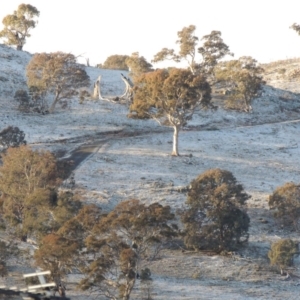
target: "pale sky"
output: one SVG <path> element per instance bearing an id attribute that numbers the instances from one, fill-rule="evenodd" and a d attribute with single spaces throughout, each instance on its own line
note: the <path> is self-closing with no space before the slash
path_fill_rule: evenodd
<path id="1" fill-rule="evenodd" d="M 251 56 L 262 63 L 282 59 L 300 57 L 300 36 L 293 30 L 289 28 L 293 23 L 300 24 L 300 0 L 160 0 L 86 0 L 82 1 L 58 0 L 30 0 L 25 2 L 18 0 L 0 0 L 0 21 L 8 14 L 12 14 L 19 4 L 24 3 L 34 5 L 40 12 L 37 27 L 31 31 L 32 36 L 28 39 L 23 49 L 32 53 L 41 52 L 53 52 L 57 51 L 70 52 L 77 56 L 82 55 L 82 63 L 88 57 L 92 66 L 98 63 L 103 63 L 108 56 L 115 54 L 129 55 L 134 52 L 138 52 L 150 62 L 154 55 L 164 47 L 178 49 L 176 44 L 177 34 L 182 28 L 194 24 L 196 28 L 196 35 L 200 38 L 214 30 L 222 31 L 222 38 L 237 58 L 244 56 Z M 0 30 L 4 27 L 0 22 Z M 160 67 L 157 63 L 154 67 Z"/>

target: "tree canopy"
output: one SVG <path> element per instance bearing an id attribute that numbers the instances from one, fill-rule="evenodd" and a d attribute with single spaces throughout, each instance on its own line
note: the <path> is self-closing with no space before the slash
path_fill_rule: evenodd
<path id="1" fill-rule="evenodd" d="M 46 92 L 52 93 L 55 95 L 54 100 L 50 108 L 50 114 L 54 111 L 55 106 L 57 102 L 63 99 L 68 99 L 79 94 L 78 89 L 88 87 L 90 83 L 90 79 L 85 70 L 84 66 L 77 63 L 77 59 L 73 54 L 60 52 L 53 53 L 39 53 L 34 55 L 27 66 L 26 70 L 27 82 L 29 88 L 34 88 Z"/>
<path id="2" fill-rule="evenodd" d="M 45 234 L 60 227 L 67 219 L 72 217 L 74 212 L 78 210 L 79 202 L 74 201 L 73 197 L 62 192 L 58 193 L 56 188 L 61 182 L 61 175 L 56 158 L 48 151 L 33 151 L 27 146 L 21 146 L 17 148 L 9 148 L 2 158 L 3 164 L 0 168 L 0 190 L 2 194 L 1 201 L 1 211 L 8 224 L 15 227 L 17 235 L 24 237 L 31 233 L 40 234 Z"/>
<path id="3" fill-rule="evenodd" d="M 125 62 L 128 67 L 130 71 L 130 74 L 133 78 L 134 79 L 138 77 L 140 75 L 144 73 L 149 72 L 153 70 L 152 66 L 144 57 L 139 55 L 139 52 L 135 52 L 125 60 Z"/>
<path id="4" fill-rule="evenodd" d="M 275 242 L 271 245 L 271 249 L 268 253 L 268 256 L 270 260 L 271 265 L 275 265 L 279 267 L 281 269 L 281 273 L 283 273 L 283 269 L 289 266 L 293 265 L 293 259 L 294 255 L 299 253 L 298 250 L 298 244 L 293 241 L 294 240 L 288 239 L 282 239 Z"/>
<path id="5" fill-rule="evenodd" d="M 29 4 L 20 4 L 17 9 L 13 14 L 5 16 L 2 21 L 4 28 L 0 33 L 0 38 L 5 39 L 5 44 L 10 45 L 15 45 L 17 48 L 17 50 L 22 50 L 27 38 L 31 36 L 29 32 L 32 29 L 36 27 L 37 22 L 36 18 L 38 17 L 40 13 L 37 8 Z"/>
<path id="6" fill-rule="evenodd" d="M 300 25 L 295 23 L 291 25 L 291 29 L 295 30 L 300 36 Z"/>
<path id="7" fill-rule="evenodd" d="M 173 150 L 172 155 L 178 156 L 178 132 L 192 117 L 196 109 L 200 107 L 206 108 L 210 106 L 211 94 L 211 89 L 204 76 L 192 74 L 189 70 L 173 68 L 169 70 L 158 70 L 143 74 L 135 80 L 133 103 L 130 108 L 130 117 L 139 118 L 152 118 L 162 125 L 174 128 L 173 143 Z"/>
<path id="8" fill-rule="evenodd" d="M 211 169 L 201 174 L 191 182 L 186 203 L 188 207 L 186 211 L 182 214 L 182 221 L 185 227 L 185 233 L 184 242 L 188 248 L 213 250 L 219 252 L 223 250 L 235 249 L 240 244 L 247 241 L 249 236 L 248 231 L 250 220 L 244 208 L 245 202 L 249 197 L 244 191 L 242 185 L 237 183 L 236 179 L 231 172 L 219 169 Z"/>
<path id="9" fill-rule="evenodd" d="M 124 201 L 118 205 L 109 213 L 101 216 L 86 240 L 87 253 L 94 258 L 84 270 L 85 277 L 81 282 L 81 288 L 85 290 L 95 291 L 99 295 L 103 295 L 110 299 L 129 299 L 137 277 L 142 262 L 154 247 L 173 237 L 177 233 L 171 223 L 175 216 L 172 214 L 169 206 L 163 206 L 157 203 L 146 206 L 136 199 Z"/>
<path id="10" fill-rule="evenodd" d="M 282 222 L 287 225 L 293 225 L 297 230 L 298 226 L 298 222 L 300 218 L 300 185 L 290 182 L 292 183 L 287 183 L 282 186 L 278 187 L 269 197 L 269 202 L 268 202 L 270 209 L 274 211 L 274 216 Z"/>
<path id="11" fill-rule="evenodd" d="M 230 51 L 228 46 L 223 42 L 220 31 L 212 31 L 210 34 L 203 36 L 202 40 L 204 41 L 203 45 L 197 49 L 199 38 L 195 35 L 196 25 L 190 25 L 177 32 L 178 39 L 175 43 L 179 44 L 179 49 L 178 53 L 173 49 L 164 48 L 154 56 L 153 62 L 159 62 L 165 60 L 172 60 L 176 62 L 179 62 L 183 60 L 187 61 L 189 68 L 192 73 L 200 73 L 208 75 L 211 75 L 214 67 L 220 59 L 227 55 L 233 55 Z M 197 61 L 196 57 L 197 53 L 201 54 L 202 60 Z"/>
<path id="12" fill-rule="evenodd" d="M 1 131 L 0 132 L 0 145 L 5 149 L 9 148 L 10 147 L 17 147 L 23 144 L 26 144 L 25 135 L 25 133 L 17 127 L 9 126 Z"/>
<path id="13" fill-rule="evenodd" d="M 129 69 L 128 65 L 126 64 L 126 60 L 130 57 L 127 55 L 119 55 L 115 54 L 108 57 L 107 58 L 103 64 L 101 66 L 102 68 L 107 69 L 124 70 L 128 71 Z"/>
<path id="14" fill-rule="evenodd" d="M 242 57 L 237 60 L 233 60 L 220 63 L 215 69 L 215 76 L 217 81 L 225 83 L 228 88 L 229 92 L 228 99 L 226 102 L 226 107 L 232 109 L 243 110 L 248 112 L 252 110 L 251 104 L 253 100 L 261 95 L 264 82 L 262 74 L 264 70 L 258 63 L 256 60 L 251 57 Z"/>

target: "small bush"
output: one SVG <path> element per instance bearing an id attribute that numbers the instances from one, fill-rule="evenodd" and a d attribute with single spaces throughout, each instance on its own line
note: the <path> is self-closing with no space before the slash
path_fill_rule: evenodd
<path id="1" fill-rule="evenodd" d="M 272 244 L 271 249 L 268 253 L 268 256 L 270 260 L 271 265 L 275 265 L 279 267 L 282 270 L 287 267 L 293 265 L 293 256 L 298 253 L 298 245 L 290 239 L 282 239 Z"/>
<path id="2" fill-rule="evenodd" d="M 0 145 L 1 145 L 6 149 L 10 147 L 17 147 L 23 144 L 26 144 L 25 137 L 25 133 L 17 127 L 9 126 L 1 131 L 0 134 Z"/>
<path id="3" fill-rule="evenodd" d="M 30 98 L 26 90 L 17 90 L 15 93 L 14 98 L 16 101 L 21 102 L 29 102 Z"/>
<path id="4" fill-rule="evenodd" d="M 280 220 L 283 224 L 288 225 L 293 225 L 297 230 L 298 226 L 298 222 L 300 218 L 300 186 L 293 183 L 287 183 L 282 186 L 277 188 L 273 193 L 273 194 L 269 196 L 269 202 L 268 202 L 270 209 L 274 211 L 274 217 Z"/>

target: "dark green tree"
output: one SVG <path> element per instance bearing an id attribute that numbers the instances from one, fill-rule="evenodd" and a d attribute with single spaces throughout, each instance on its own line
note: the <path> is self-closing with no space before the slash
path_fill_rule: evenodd
<path id="1" fill-rule="evenodd" d="M 297 184 L 290 182 L 292 183 L 287 183 L 282 186 L 277 188 L 269 197 L 269 201 L 268 202 L 270 209 L 274 211 L 274 216 L 287 225 L 293 225 L 297 230 L 300 217 L 300 185 L 295 185 Z"/>
<path id="2" fill-rule="evenodd" d="M 9 126 L 1 131 L 0 132 L 0 145 L 5 149 L 9 148 L 10 147 L 18 147 L 18 146 L 26 144 L 25 135 L 25 133 L 17 127 Z"/>
<path id="3" fill-rule="evenodd" d="M 178 134 L 181 129 L 192 117 L 197 108 L 206 108 L 211 107 L 210 101 L 211 88 L 204 76 L 192 74 L 189 70 L 183 69 L 173 69 L 168 70 L 158 70 L 143 74 L 135 80 L 133 104 L 130 107 L 130 112 L 129 117 L 138 118 L 151 118 L 155 120 L 160 124 L 164 126 L 169 126 L 174 129 L 173 140 L 173 148 L 172 155 L 178 156 Z"/>
<path id="4" fill-rule="evenodd" d="M 242 185 L 238 184 L 231 172 L 219 169 L 212 169 L 205 172 L 192 181 L 190 187 L 186 203 L 188 207 L 182 215 L 182 219 L 185 229 L 185 233 L 184 242 L 188 248 L 213 250 L 219 252 L 226 250 L 234 249 L 244 242 L 247 242 L 249 236 L 248 231 L 250 220 L 244 208 L 245 202 L 249 197 L 244 191 Z"/>
<path id="5" fill-rule="evenodd" d="M 49 110 L 51 114 L 54 110 L 55 106 L 61 99 L 69 99 L 79 94 L 79 88 L 89 87 L 90 79 L 85 70 L 85 67 L 77 63 L 77 59 L 73 54 L 60 52 L 53 53 L 40 53 L 33 56 L 26 68 L 27 84 L 30 88 L 34 88 L 45 93 L 54 93 L 54 100 Z"/>
<path id="6" fill-rule="evenodd" d="M 271 265 L 275 265 L 279 267 L 281 271 L 282 275 L 283 273 L 285 268 L 289 266 L 293 265 L 293 258 L 295 254 L 299 254 L 298 246 L 295 242 L 290 239 L 282 239 L 276 242 L 275 242 L 271 245 L 271 249 L 268 253 L 268 256 L 270 260 Z"/>
<path id="7" fill-rule="evenodd" d="M 29 4 L 20 4 L 17 9 L 12 15 L 8 15 L 4 17 L 2 21 L 4 28 L 0 33 L 0 38 L 6 39 L 4 43 L 8 45 L 15 45 L 17 48 L 17 50 L 22 50 L 27 38 L 31 36 L 29 31 L 35 27 L 37 23 L 36 19 L 40 13 L 37 8 Z"/>

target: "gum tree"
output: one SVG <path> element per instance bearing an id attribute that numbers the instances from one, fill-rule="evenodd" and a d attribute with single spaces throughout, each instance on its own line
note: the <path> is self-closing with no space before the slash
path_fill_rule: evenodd
<path id="1" fill-rule="evenodd" d="M 190 25 L 177 32 L 178 39 L 175 43 L 179 45 L 179 51 L 177 52 L 173 49 L 164 48 L 155 55 L 152 61 L 154 63 L 166 60 L 172 60 L 176 62 L 179 62 L 183 60 L 187 62 L 190 70 L 193 74 L 198 73 L 204 73 L 207 75 L 211 75 L 214 67 L 220 59 L 227 55 L 233 55 L 230 51 L 228 46 L 223 42 L 220 31 L 213 31 L 209 34 L 202 37 L 203 45 L 197 49 L 199 38 L 195 35 L 196 25 Z M 202 60 L 197 60 L 197 52 L 202 56 Z"/>
<path id="2" fill-rule="evenodd" d="M 54 94 L 54 99 L 48 112 L 53 113 L 56 104 L 63 99 L 69 99 L 79 94 L 79 89 L 81 88 L 88 87 L 90 83 L 90 79 L 83 66 L 77 63 L 77 59 L 73 54 L 60 52 L 53 53 L 41 53 L 35 54 L 28 64 L 26 69 L 27 83 L 29 87 L 37 90 Z"/>
<path id="3" fill-rule="evenodd" d="M 35 28 L 37 23 L 36 19 L 40 13 L 37 8 L 29 4 L 20 4 L 17 9 L 13 14 L 5 16 L 2 21 L 4 28 L 0 33 L 0 38 L 6 39 L 4 43 L 8 45 L 15 45 L 17 48 L 17 50 L 22 50 L 27 38 L 31 36 L 30 33 L 31 29 Z"/>
<path id="4" fill-rule="evenodd" d="M 130 112 L 129 117 L 147 119 L 151 118 L 155 120 L 162 126 L 168 126 L 173 128 L 173 148 L 172 155 L 179 156 L 178 147 L 178 136 L 181 129 L 192 117 L 197 108 L 206 108 L 211 107 L 210 97 L 211 90 L 210 86 L 203 75 L 194 75 L 191 71 L 184 69 L 178 69 L 174 68 L 170 70 L 158 70 L 143 74 L 135 80 L 133 103 L 130 108 Z"/>
<path id="5" fill-rule="evenodd" d="M 242 57 L 237 60 L 233 60 L 221 63 L 215 68 L 215 76 L 218 81 L 226 84 L 229 88 L 228 93 L 229 91 L 228 99 L 226 102 L 226 106 L 229 108 L 236 109 L 240 110 L 241 109 L 247 112 L 251 111 L 252 107 L 251 105 L 253 100 L 261 95 L 264 82 L 262 74 L 264 70 L 258 63 L 254 58 L 245 56 L 247 57 Z"/>

